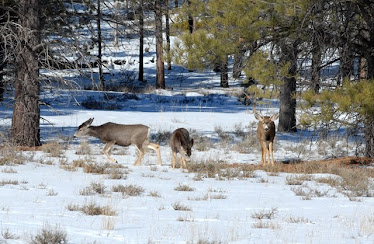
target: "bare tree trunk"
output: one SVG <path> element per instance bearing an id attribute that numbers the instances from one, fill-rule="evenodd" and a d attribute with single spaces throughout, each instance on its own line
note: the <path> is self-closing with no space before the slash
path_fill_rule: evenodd
<path id="1" fill-rule="evenodd" d="M 118 48 L 119 43 L 118 39 L 119 31 L 119 24 L 117 23 L 115 23 L 115 26 L 113 31 L 114 41 L 113 39 L 114 43 L 114 47 Z M 120 3 L 116 0 L 114 2 L 114 3 L 115 12 L 117 13 L 118 12 L 120 7 L 119 8 Z"/>
<path id="2" fill-rule="evenodd" d="M 340 56 L 340 65 L 342 80 L 349 79 L 353 73 L 353 65 L 354 57 L 351 49 L 348 45 L 344 45 L 341 51 Z"/>
<path id="3" fill-rule="evenodd" d="M 191 14 L 189 14 L 188 17 L 188 25 L 190 34 L 192 34 L 194 30 L 194 20 Z M 189 0 L 187 0 L 187 4 L 189 8 L 191 5 L 191 1 Z"/>
<path id="4" fill-rule="evenodd" d="M 5 87 L 4 72 L 5 65 L 4 54 L 3 45 L 4 44 L 0 43 L 0 102 L 3 101 L 4 97 Z"/>
<path id="5" fill-rule="evenodd" d="M 5 45 L 3 41 L 0 41 L 0 102 L 3 101 L 5 89 L 6 83 L 5 85 L 4 76 L 4 69 L 6 65 L 5 54 Z M 6 17 L 5 19 L 6 13 L 6 11 L 2 8 L 0 8 L 0 24 L 7 23 L 5 22 L 9 20 Z"/>
<path id="6" fill-rule="evenodd" d="M 228 60 L 226 56 L 225 60 L 222 61 L 221 66 L 220 73 L 221 71 L 220 80 L 220 87 L 227 88 L 229 87 L 228 76 Z"/>
<path id="7" fill-rule="evenodd" d="M 39 79 L 39 75 L 38 56 L 36 51 L 34 50 L 40 42 L 39 0 L 19 0 L 19 19 L 18 21 L 20 26 L 18 32 L 19 37 L 24 45 L 21 50 L 17 53 L 16 61 L 17 67 L 15 83 L 15 101 L 12 120 L 11 137 L 12 142 L 21 146 L 40 146 L 40 121 L 39 94 L 40 90 Z"/>
<path id="8" fill-rule="evenodd" d="M 144 54 L 144 23 L 143 4 L 143 0 L 140 1 L 139 12 L 139 67 L 138 80 L 140 81 L 144 81 L 144 58 L 143 60 Z"/>
<path id="9" fill-rule="evenodd" d="M 171 65 L 171 61 L 170 44 L 170 32 L 169 15 L 169 0 L 165 0 L 165 6 L 166 4 L 165 13 L 165 17 L 166 21 L 165 25 L 166 39 L 166 52 L 167 66 L 167 70 L 171 70 L 172 69 Z"/>
<path id="10" fill-rule="evenodd" d="M 368 116 L 364 122 L 364 127 L 365 145 L 365 156 L 369 157 L 374 158 L 374 120 L 372 117 Z"/>
<path id="11" fill-rule="evenodd" d="M 102 42 L 101 23 L 101 0 L 98 0 L 97 5 L 97 30 L 98 54 L 98 61 L 99 75 L 99 79 L 100 83 L 99 88 L 100 90 L 104 90 L 105 86 L 103 74 L 102 52 Z"/>
<path id="12" fill-rule="evenodd" d="M 374 117 L 371 115 L 367 115 L 364 121 L 364 125 L 365 145 L 365 153 L 367 157 L 374 158 Z M 374 76 L 374 55 L 372 54 L 368 54 L 366 58 L 366 77 L 369 81 L 373 82 Z M 372 36 L 374 39 L 374 32 Z"/>
<path id="13" fill-rule="evenodd" d="M 297 132 L 296 123 L 296 78 L 295 78 L 297 71 L 297 56 L 298 52 L 297 50 L 299 41 L 295 40 L 291 41 L 284 40 L 281 44 L 281 62 L 285 64 L 290 62 L 290 66 L 288 70 L 288 74 L 283 78 L 284 84 L 280 88 L 280 114 L 279 118 L 278 131 L 283 132 Z"/>
<path id="14" fill-rule="evenodd" d="M 163 55 L 163 46 L 162 25 L 162 0 L 155 0 L 155 21 L 156 33 L 155 31 L 156 39 L 156 70 L 156 88 L 159 88 L 164 89 L 165 87 L 164 66 Z"/>
<path id="15" fill-rule="evenodd" d="M 233 78 L 236 79 L 240 78 L 242 70 L 243 70 L 243 60 L 246 50 L 246 48 L 242 45 L 240 43 L 234 56 L 233 73 Z"/>
<path id="16" fill-rule="evenodd" d="M 320 89 L 320 70 L 322 59 L 322 51 L 320 45 L 317 40 L 314 39 L 313 42 L 312 56 L 311 75 L 311 81 L 312 87 L 315 93 L 318 94 Z"/>

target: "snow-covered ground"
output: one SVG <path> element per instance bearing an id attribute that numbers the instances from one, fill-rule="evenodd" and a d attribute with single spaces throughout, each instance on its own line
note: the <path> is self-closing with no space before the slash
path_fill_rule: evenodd
<path id="1" fill-rule="evenodd" d="M 80 90 L 75 92 L 51 87 L 44 87 L 41 98 L 49 106 L 42 106 L 41 134 L 44 144 L 49 145 L 49 150 L 15 152 L 14 148 L 2 147 L 0 157 L 0 243 L 31 243 L 44 230 L 60 231 L 66 234 L 67 243 L 280 243 L 374 243 L 374 199 L 370 197 L 350 199 L 333 187 L 307 179 L 299 186 L 325 193 L 306 197 L 297 196 L 295 186 L 288 182 L 292 174 L 282 173 L 268 173 L 262 170 L 256 170 L 247 178 L 242 171 L 232 177 L 210 176 L 171 168 L 171 153 L 166 139 L 161 140 L 162 166 L 157 166 L 156 155 L 152 152 L 146 153 L 142 166 L 132 166 L 137 157 L 135 147 L 122 148 L 116 146 L 112 154 L 122 168 L 111 169 L 105 156 L 101 154 L 102 144 L 92 137 L 87 140 L 71 138 L 78 126 L 89 118 L 94 118 L 93 126 L 108 122 L 135 124 L 140 123 L 150 126 L 154 141 L 180 127 L 188 128 L 196 141 L 192 153 L 192 163 L 258 164 L 261 160 L 258 143 L 248 143 L 248 148 L 239 150 L 234 147 L 244 140 L 240 133 L 255 136 L 256 123 L 251 106 L 243 106 L 235 95 L 242 89 L 237 82 L 230 82 L 231 89 L 219 89 L 219 76 L 212 72 L 191 72 L 175 65 L 172 70 L 166 73 L 167 90 L 151 90 L 140 93 L 102 92 Z M 324 142 L 317 142 L 313 132 L 304 131 L 295 134 L 277 133 L 274 158 L 278 163 L 292 159 L 312 160 L 354 154 L 355 141 L 340 137 Z M 3 133 L 7 132 L 11 123 L 12 101 L 7 99 L 0 107 L 1 127 Z M 127 63 L 124 67 L 116 66 L 115 71 L 106 75 L 107 81 L 121 80 L 124 70 L 135 70 L 137 63 L 131 64 Z M 145 76 L 148 82 L 154 82 L 155 64 L 149 61 L 155 56 L 152 52 L 145 57 Z M 257 109 L 267 115 L 276 113 L 279 107 L 276 99 L 259 105 Z M 112 215 L 89 215 L 82 212 L 85 207 L 105 206 Z M 118 186 L 134 190 L 134 194 L 123 194 L 115 191 Z M 95 173 L 89 173 L 89 167 L 78 167 L 81 163 L 100 169 Z M 87 109 L 81 104 L 92 105 L 101 108 Z M 313 177 L 327 177 L 332 176 L 319 174 Z M 70 72 L 61 72 L 66 79 Z M 131 55 L 127 60 L 137 59 Z M 18 158 L 20 163 L 11 162 Z M 131 52 L 136 43 L 126 53 Z"/>

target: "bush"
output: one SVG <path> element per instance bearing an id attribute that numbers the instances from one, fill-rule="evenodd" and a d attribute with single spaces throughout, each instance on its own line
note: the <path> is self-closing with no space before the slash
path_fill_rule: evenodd
<path id="1" fill-rule="evenodd" d="M 112 189 L 113 192 L 118 192 L 122 193 L 123 196 L 138 196 L 142 194 L 145 191 L 143 187 L 134 185 L 129 185 L 125 186 L 121 185 L 116 185 L 118 186 L 113 186 Z"/>
<path id="2" fill-rule="evenodd" d="M 45 226 L 36 236 L 32 238 L 31 243 L 34 244 L 63 244 L 68 243 L 67 239 L 67 235 L 65 231 L 61 230 L 57 225 L 53 230 L 50 226 Z"/>

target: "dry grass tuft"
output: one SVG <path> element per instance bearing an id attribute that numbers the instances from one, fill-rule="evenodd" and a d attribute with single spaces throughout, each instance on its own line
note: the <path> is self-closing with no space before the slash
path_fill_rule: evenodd
<path id="1" fill-rule="evenodd" d="M 6 145 L 0 148 L 0 166 L 3 165 L 15 165 L 24 164 L 26 160 L 25 156 L 21 153 L 23 152 L 18 151 L 16 147 L 8 145 Z"/>
<path id="2" fill-rule="evenodd" d="M 106 186 L 104 184 L 97 182 L 91 182 L 91 184 L 90 185 L 86 187 L 81 190 L 80 191 L 80 195 L 85 195 L 85 196 L 97 194 L 104 194 Z"/>
<path id="3" fill-rule="evenodd" d="M 117 192 L 122 193 L 123 196 L 139 196 L 145 191 L 143 187 L 135 185 L 125 185 L 127 186 L 121 185 L 115 185 L 117 186 L 112 186 L 112 190 L 113 192 Z"/>
<path id="4" fill-rule="evenodd" d="M 16 180 L 1 180 L 0 182 L 0 186 L 9 185 L 17 185 L 20 183 Z"/>
<path id="5" fill-rule="evenodd" d="M 278 212 L 276 208 L 273 208 L 269 210 L 264 210 L 257 212 L 252 213 L 251 217 L 255 219 L 260 219 L 258 220 L 265 219 L 269 219 L 269 220 L 274 218 L 277 213 Z"/>
<path id="6" fill-rule="evenodd" d="M 184 184 L 179 184 L 178 186 L 173 189 L 176 191 L 193 191 L 196 189 L 194 188 Z"/>
<path id="7" fill-rule="evenodd" d="M 63 150 L 66 149 L 64 146 L 55 140 L 51 140 L 53 141 L 50 141 L 40 147 L 43 152 L 48 153 L 49 153 L 51 157 L 59 157 L 63 154 Z"/>
<path id="8" fill-rule="evenodd" d="M 195 173 L 199 175 L 199 179 L 206 178 L 215 178 L 219 180 L 245 179 L 248 178 L 255 178 L 256 176 L 254 172 L 257 166 L 245 164 L 228 164 L 223 161 L 215 161 L 212 159 L 208 159 L 200 162 L 191 163 L 187 165 L 187 169 L 189 173 Z"/>
<path id="9" fill-rule="evenodd" d="M 59 226 L 57 226 L 53 229 L 49 226 L 44 226 L 42 230 L 34 237 L 32 239 L 31 243 L 34 244 L 55 244 L 68 243 L 67 238 L 67 234 L 65 231 L 61 230 Z"/>
<path id="10" fill-rule="evenodd" d="M 6 229 L 1 231 L 1 236 L 6 240 L 11 240 L 9 239 L 15 240 L 21 238 L 15 234 L 12 233 L 8 230 L 10 229 Z M 5 242 L 6 244 L 6 241 Z"/>
<path id="11" fill-rule="evenodd" d="M 74 204 L 69 204 L 66 208 L 70 211 L 80 211 L 85 214 L 88 215 L 100 215 L 113 216 L 117 215 L 117 212 L 110 206 L 101 206 L 94 202 L 91 202 L 82 206 L 81 206 Z"/>
<path id="12" fill-rule="evenodd" d="M 77 155 L 90 155 L 92 151 L 90 146 L 87 140 L 81 140 L 80 144 L 76 152 Z"/>
<path id="13" fill-rule="evenodd" d="M 184 205 L 179 202 L 177 202 L 172 205 L 172 206 L 174 210 L 179 211 L 191 211 L 193 210 L 189 207 Z"/>

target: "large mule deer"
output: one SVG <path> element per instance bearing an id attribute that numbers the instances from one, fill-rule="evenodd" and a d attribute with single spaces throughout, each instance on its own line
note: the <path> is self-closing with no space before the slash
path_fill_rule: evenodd
<path id="1" fill-rule="evenodd" d="M 256 112 L 255 105 L 253 108 L 255 116 L 256 119 L 259 120 L 257 130 L 257 137 L 260 143 L 262 156 L 261 160 L 262 166 L 263 164 L 264 166 L 267 161 L 270 165 L 270 159 L 273 166 L 274 164 L 273 151 L 273 142 L 276 134 L 275 125 L 274 121 L 279 118 L 279 113 L 275 114 L 271 116 L 263 116 Z"/>
<path id="2" fill-rule="evenodd" d="M 186 161 L 190 162 L 191 151 L 194 141 L 193 139 L 190 139 L 189 132 L 184 128 L 179 128 L 174 131 L 171 136 L 170 140 L 170 144 L 172 152 L 172 168 L 176 168 L 175 167 L 177 155 L 178 152 L 181 156 L 181 163 L 180 167 L 183 168 L 183 164 L 185 168 L 186 166 L 187 168 Z"/>
<path id="3" fill-rule="evenodd" d="M 102 151 L 113 163 L 117 161 L 109 155 L 112 146 L 117 145 L 125 147 L 132 145 L 135 145 L 139 151 L 139 156 L 133 165 L 140 165 L 143 157 L 147 148 L 153 149 L 157 154 L 158 165 L 161 165 L 161 158 L 158 144 L 151 143 L 149 140 L 150 134 L 150 130 L 147 126 L 140 124 L 130 125 L 118 124 L 109 122 L 98 126 L 91 126 L 94 119 L 90 117 L 90 119 L 83 123 L 79 126 L 77 131 L 74 135 L 74 137 L 92 136 L 97 138 L 106 144 Z"/>

